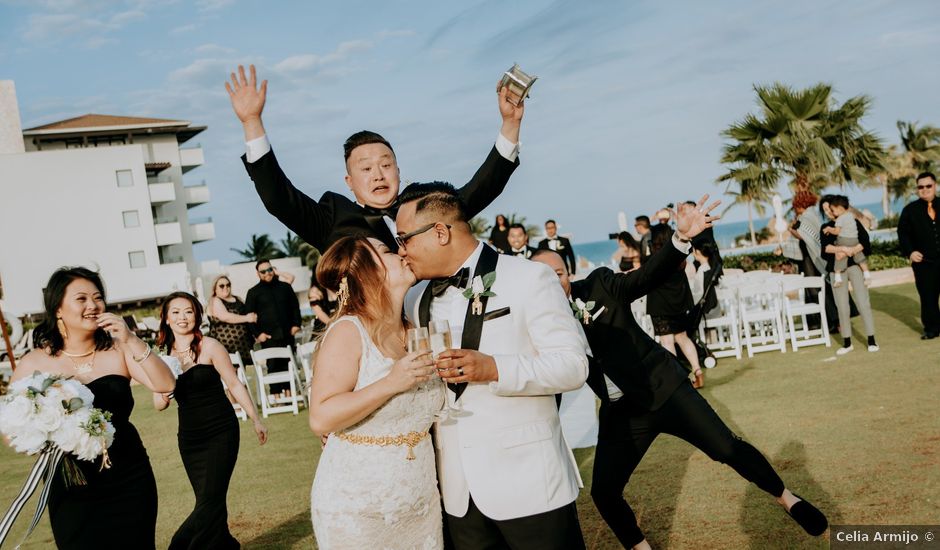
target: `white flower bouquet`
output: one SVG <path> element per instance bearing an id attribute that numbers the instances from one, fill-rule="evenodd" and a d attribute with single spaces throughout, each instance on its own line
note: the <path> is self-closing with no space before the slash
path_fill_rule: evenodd
<path id="1" fill-rule="evenodd" d="M 0 543 L 1 545 L 21 509 L 42 480 L 46 480 L 28 536 L 38 522 L 47 501 L 50 483 L 60 463 L 64 463 L 64 478 L 68 485 L 83 485 L 88 483 L 71 457 L 90 462 L 101 456 L 101 471 L 111 466 L 107 450 L 114 440 L 115 430 L 110 421 L 112 413 L 93 408 L 94 395 L 86 386 L 71 378 L 37 371 L 31 376 L 10 384 L 7 394 L 0 398 L 0 432 L 17 452 L 39 456 L 21 492 L 0 522 Z"/>
<path id="2" fill-rule="evenodd" d="M 0 432 L 9 439 L 9 443 L 17 452 L 33 455 L 38 453 L 48 446 L 53 446 L 81 460 L 90 461 L 103 456 L 103 467 L 107 467 L 107 449 L 113 441 L 115 430 L 110 421 L 111 413 L 93 408 L 94 395 L 86 386 L 73 379 L 36 371 L 32 376 L 11 384 L 7 394 L 0 401 Z"/>

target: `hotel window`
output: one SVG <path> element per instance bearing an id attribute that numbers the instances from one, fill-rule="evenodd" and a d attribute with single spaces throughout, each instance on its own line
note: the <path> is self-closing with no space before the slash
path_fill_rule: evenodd
<path id="1" fill-rule="evenodd" d="M 133 178 L 131 170 L 116 170 L 117 186 L 120 187 L 133 187 Z"/>
<path id="2" fill-rule="evenodd" d="M 133 251 L 128 253 L 130 266 L 132 269 L 137 268 L 142 268 L 146 267 L 145 255 L 144 251 Z"/>
<path id="3" fill-rule="evenodd" d="M 126 228 L 135 228 L 140 226 L 138 210 L 132 210 L 130 211 L 125 211 L 122 213 L 124 226 Z"/>

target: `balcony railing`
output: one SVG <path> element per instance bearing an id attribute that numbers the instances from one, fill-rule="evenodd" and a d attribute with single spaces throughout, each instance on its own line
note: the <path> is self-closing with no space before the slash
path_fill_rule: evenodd
<path id="1" fill-rule="evenodd" d="M 178 244 L 183 243 L 181 225 L 173 217 L 171 222 L 170 219 L 159 220 L 155 220 L 154 231 L 155 229 L 156 244 L 159 246 Z"/>
<path id="2" fill-rule="evenodd" d="M 191 220 L 189 226 L 191 239 L 193 243 L 201 242 L 214 239 L 215 237 L 215 232 L 214 225 L 211 218 L 204 218 Z"/>
<path id="3" fill-rule="evenodd" d="M 195 168 L 204 164 L 204 154 L 201 147 L 197 146 L 192 148 L 180 149 L 180 162 L 183 174 Z"/>
<path id="4" fill-rule="evenodd" d="M 196 185 L 184 187 L 186 202 L 188 208 L 209 202 L 210 198 L 210 194 L 208 186 L 203 181 L 203 183 Z"/>
<path id="5" fill-rule="evenodd" d="M 150 203 L 157 204 L 171 202 L 176 199 L 175 188 L 174 182 L 170 181 L 171 182 L 151 183 L 148 185 L 148 189 L 150 196 Z"/>

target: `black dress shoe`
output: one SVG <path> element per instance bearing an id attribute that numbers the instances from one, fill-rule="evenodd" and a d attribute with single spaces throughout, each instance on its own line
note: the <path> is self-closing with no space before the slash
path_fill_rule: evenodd
<path id="1" fill-rule="evenodd" d="M 926 332 L 919 338 L 922 340 L 927 340 L 935 338 L 937 338 L 940 334 L 936 333 Z"/>
<path id="2" fill-rule="evenodd" d="M 800 500 L 791 507 L 788 513 L 807 533 L 813 536 L 818 536 L 824 533 L 828 527 L 828 522 L 826 517 L 821 511 L 798 495 L 794 494 Z"/>

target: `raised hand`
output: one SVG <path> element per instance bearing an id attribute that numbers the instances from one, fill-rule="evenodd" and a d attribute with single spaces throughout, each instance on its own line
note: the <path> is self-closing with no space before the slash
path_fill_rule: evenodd
<path id="1" fill-rule="evenodd" d="M 266 99 L 267 81 L 262 81 L 259 88 L 257 84 L 256 70 L 253 64 L 249 66 L 249 75 L 246 79 L 244 67 L 239 64 L 237 77 L 234 72 L 230 74 L 230 82 L 225 82 L 225 88 L 229 95 L 233 110 L 243 124 L 246 142 L 259 137 L 265 134 L 261 118 Z"/>
<path id="2" fill-rule="evenodd" d="M 510 141 L 514 143 L 518 143 L 521 123 L 524 113 L 524 100 L 515 105 L 509 100 L 510 95 L 508 87 L 502 86 L 500 80 L 497 84 L 498 103 L 500 114 L 503 120 L 501 131 L 502 135 Z"/>
<path id="3" fill-rule="evenodd" d="M 720 215 L 708 215 L 722 202 L 719 200 L 714 202 L 710 205 L 706 207 L 704 206 L 710 195 L 706 194 L 693 206 L 683 203 L 679 205 L 678 212 L 676 216 L 677 223 L 676 227 L 677 231 L 689 238 L 695 237 L 709 227 L 712 227 L 713 222 L 720 218 Z"/>
<path id="4" fill-rule="evenodd" d="M 108 332 L 114 340 L 121 344 L 126 344 L 130 339 L 132 334 L 126 323 L 123 319 L 112 313 L 107 312 L 98 316 L 97 321 L 98 326 Z"/>

